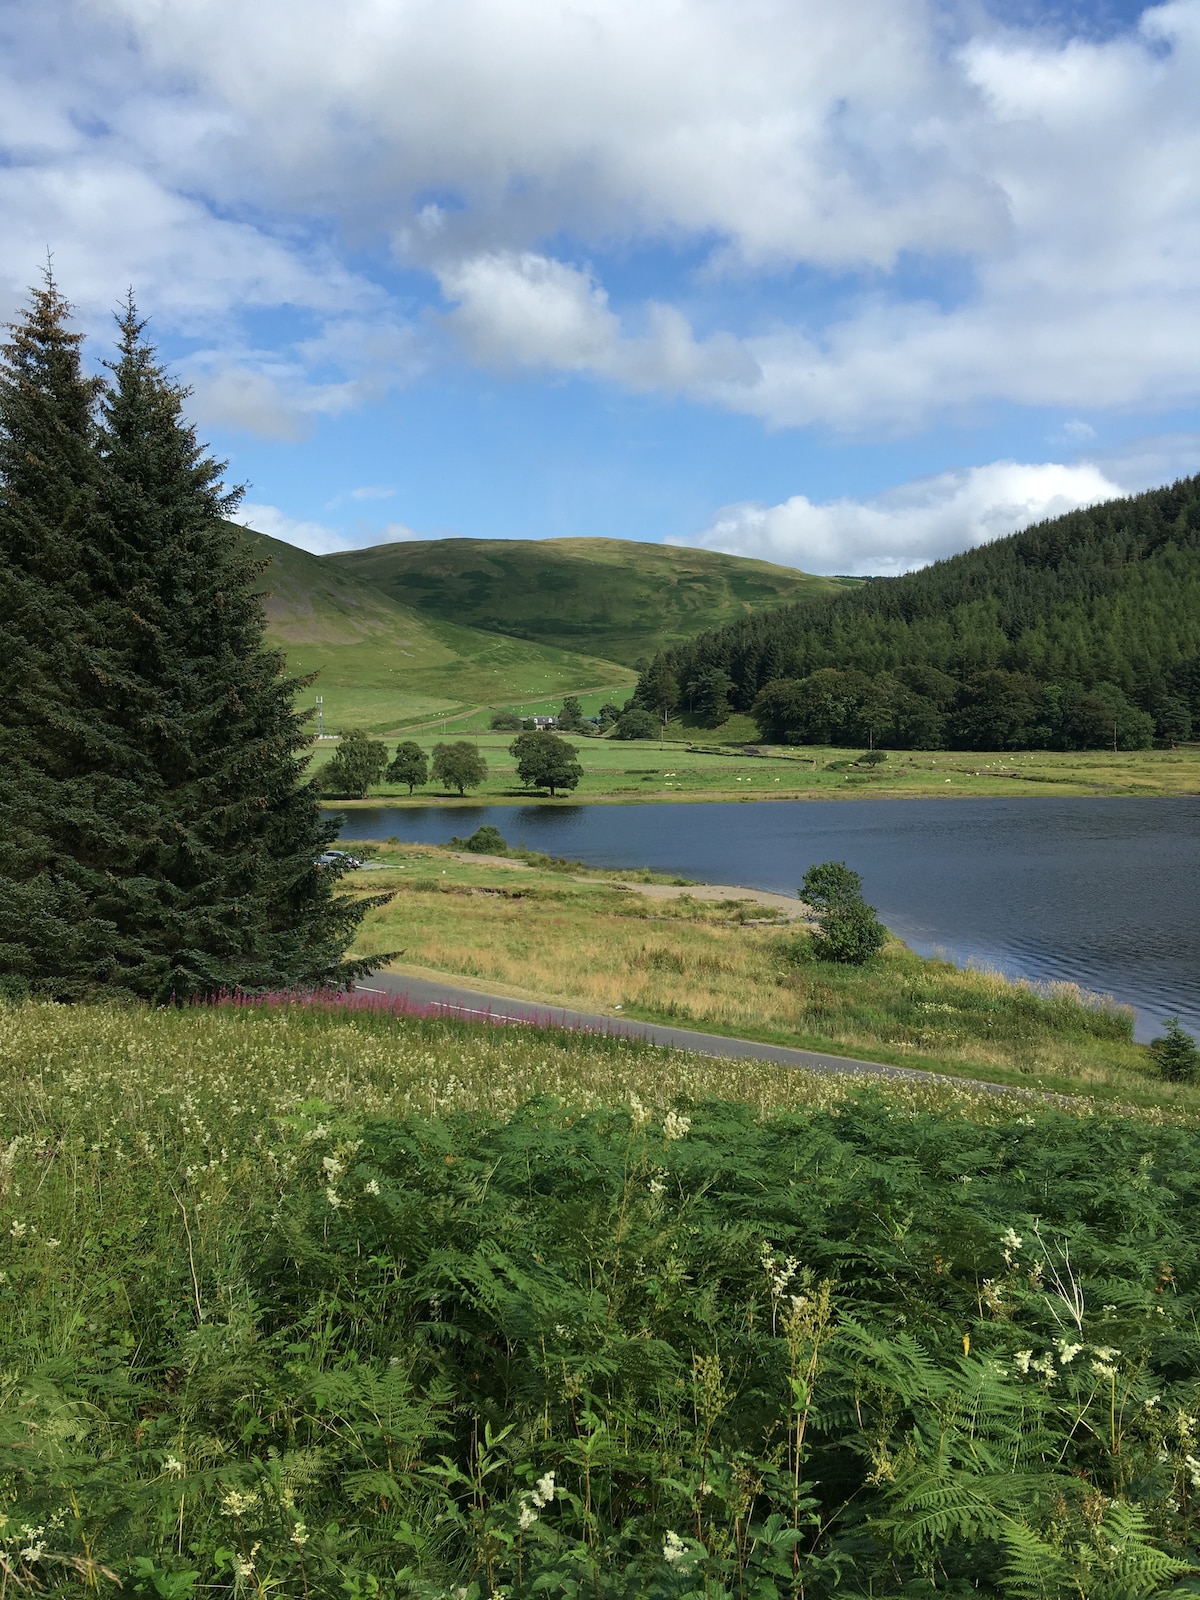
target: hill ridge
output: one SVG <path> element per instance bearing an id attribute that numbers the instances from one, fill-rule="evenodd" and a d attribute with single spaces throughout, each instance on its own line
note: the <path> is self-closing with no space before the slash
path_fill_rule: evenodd
<path id="1" fill-rule="evenodd" d="M 398 542 L 327 555 L 319 559 L 365 581 L 424 616 L 458 620 L 484 630 L 573 650 L 583 645 L 627 666 L 704 629 L 804 594 L 837 592 L 862 580 L 816 576 L 768 562 L 685 546 L 596 537 L 567 536 L 548 540 L 521 540 L 456 538 Z"/>

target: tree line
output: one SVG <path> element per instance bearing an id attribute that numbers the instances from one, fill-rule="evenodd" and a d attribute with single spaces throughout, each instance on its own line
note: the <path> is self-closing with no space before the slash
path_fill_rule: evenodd
<path id="1" fill-rule="evenodd" d="M 0 351 L 0 643 L 7 674 L 0 723 L 0 988 L 71 1000 L 114 991 L 152 1001 L 185 1000 L 227 990 L 338 984 L 363 970 L 343 956 L 368 903 L 335 893 L 337 873 L 316 864 L 338 829 L 319 812 L 317 790 L 305 774 L 310 738 L 294 700 L 305 679 L 287 676 L 282 655 L 265 647 L 261 563 L 227 520 L 241 498 L 183 418 L 184 390 L 166 376 L 131 298 L 118 318 L 118 346 L 104 376 L 88 375 L 67 305 L 49 271 Z"/>
<path id="2" fill-rule="evenodd" d="M 1134 748 L 1185 741 L 1200 722 L 1200 476 L 1153 491 L 1068 514 L 899 578 L 867 580 L 861 587 L 751 615 L 662 653 L 642 671 L 634 699 L 659 718 L 684 709 L 715 725 L 733 711 L 753 713 L 765 738 L 794 742 L 885 742 L 899 748 Z"/>
<path id="3" fill-rule="evenodd" d="M 463 796 L 467 790 L 479 787 L 488 777 L 488 762 L 472 741 L 462 740 L 435 744 L 430 757 L 415 740 L 400 741 L 390 762 L 386 743 L 360 730 L 349 730 L 320 777 L 322 793 L 334 798 L 363 799 L 379 781 L 407 785 L 409 794 L 432 781 Z M 577 788 L 583 768 L 577 760 L 577 747 L 548 730 L 522 730 L 508 747 L 516 761 L 518 780 L 527 788 L 547 789 L 552 796 Z"/>

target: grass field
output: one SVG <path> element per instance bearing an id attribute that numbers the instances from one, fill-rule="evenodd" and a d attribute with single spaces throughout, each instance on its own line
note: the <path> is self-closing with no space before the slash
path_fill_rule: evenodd
<path id="1" fill-rule="evenodd" d="M 818 577 L 768 563 L 702 550 L 614 539 L 486 540 L 451 539 L 401 543 L 323 556 L 322 563 L 374 585 L 379 591 L 427 616 L 532 640 L 566 650 L 582 650 L 633 666 L 637 659 L 746 614 L 815 594 L 832 593 L 862 580 Z"/>
<path id="2" fill-rule="evenodd" d="M 318 693 L 324 697 L 324 723 L 330 733 L 356 725 L 385 733 L 414 721 L 469 711 L 480 704 L 552 697 L 557 705 L 564 693 L 611 686 L 623 700 L 636 676 L 628 668 L 596 656 L 490 633 L 420 614 L 324 560 L 276 540 L 253 535 L 272 563 L 264 577 L 269 642 L 285 652 L 291 672 L 320 674 L 316 683 L 299 697 L 301 706 L 312 706 Z"/>
<path id="3" fill-rule="evenodd" d="M 1187 795 L 1200 793 L 1200 746 L 1161 751 L 1052 753 L 894 752 L 875 771 L 855 765 L 861 749 L 752 747 L 764 753 L 751 756 L 738 744 L 716 745 L 711 734 L 676 728 L 678 737 L 665 743 L 574 737 L 583 776 L 572 796 L 545 803 L 736 800 L 772 798 L 837 798 L 1088 795 Z M 513 736 L 473 731 L 470 735 L 489 764 L 489 778 L 464 803 L 512 803 L 530 798 L 516 781 L 514 760 L 507 752 Z M 463 737 L 466 728 L 448 721 L 446 730 L 425 728 L 412 736 L 428 750 L 437 742 Z M 383 784 L 371 790 L 370 802 L 408 803 L 407 788 Z M 459 803 L 459 797 L 427 788 L 414 793 L 412 804 Z M 315 752 L 314 771 L 331 757 L 331 745 Z M 688 750 L 686 740 L 693 739 L 701 748 Z"/>
<path id="4" fill-rule="evenodd" d="M 456 974 L 485 989 L 616 1016 L 642 1018 L 1059 1092 L 1086 1092 L 1134 1103 L 1200 1110 L 1200 1089 L 1164 1083 L 1154 1075 L 1145 1047 L 1132 1043 L 1132 1012 L 1092 1000 L 1069 983 L 1038 990 L 991 973 L 919 957 L 897 940 L 863 969 L 814 961 L 803 948 L 807 941 L 797 928 L 772 925 L 774 915 L 752 900 L 716 904 L 693 898 L 655 899 L 620 886 L 631 875 L 556 868 L 543 857 L 527 861 L 471 860 L 434 846 L 382 845 L 373 860 L 389 866 L 347 881 L 363 892 L 394 891 L 391 903 L 367 914 L 355 953 L 397 952 L 400 970 Z"/>
<path id="5" fill-rule="evenodd" d="M 1055 1107 L 941 1083 L 862 1083 L 652 1051 L 629 1042 L 298 1005 L 157 1010 L 30 1004 L 0 1013 L 0 1582 L 5 1593 L 330 1600 L 583 1600 L 855 1600 L 904 1594 L 979 1600 L 1123 1600 L 1192 1593 L 1199 1556 L 1196 1497 L 1200 1136 L 1186 1118 L 1107 1114 L 1084 1098 Z"/>

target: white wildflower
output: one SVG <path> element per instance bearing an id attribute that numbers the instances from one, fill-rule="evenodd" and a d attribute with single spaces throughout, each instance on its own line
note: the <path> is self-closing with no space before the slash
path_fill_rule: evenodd
<path id="1" fill-rule="evenodd" d="M 291 1532 L 290 1537 L 291 1542 L 298 1548 L 302 1548 L 307 1542 L 309 1537 L 309 1533 L 305 1525 L 302 1521 L 295 1524 Z"/>
<path id="2" fill-rule="evenodd" d="M 539 1510 L 543 1508 L 553 1500 L 555 1493 L 555 1475 L 553 1471 L 549 1471 L 538 1479 L 531 1493 L 532 1502 Z"/>
<path id="3" fill-rule="evenodd" d="M 675 1140 L 684 1138 L 689 1132 L 691 1124 L 691 1118 L 671 1110 L 666 1115 L 663 1126 L 664 1135 L 667 1140 Z"/>
<path id="4" fill-rule="evenodd" d="M 1091 1369 L 1096 1376 L 1105 1379 L 1114 1379 L 1116 1375 L 1116 1368 L 1109 1363 L 1094 1359 L 1091 1363 Z"/>
<path id="5" fill-rule="evenodd" d="M 21 1549 L 19 1553 L 22 1560 L 31 1564 L 40 1561 L 46 1549 L 46 1544 L 44 1540 L 38 1540 L 26 1547 Z"/>
<path id="6" fill-rule="evenodd" d="M 337 1191 L 331 1186 L 327 1186 L 325 1190 L 325 1195 L 329 1205 L 336 1210 L 340 1208 L 342 1204 L 341 1198 Z"/>
<path id="7" fill-rule="evenodd" d="M 22 1238 L 27 1233 L 27 1225 L 15 1219 L 10 1226 L 10 1236 L 15 1240 Z"/>
<path id="8" fill-rule="evenodd" d="M 1055 1341 L 1061 1363 L 1065 1365 L 1070 1363 L 1084 1348 L 1083 1344 L 1073 1343 L 1065 1337 Z"/>
<path id="9" fill-rule="evenodd" d="M 1185 1457 L 1185 1466 L 1188 1472 L 1191 1486 L 1200 1490 L 1200 1460 L 1188 1453 Z"/>
<path id="10" fill-rule="evenodd" d="M 1006 1251 L 1018 1251 L 1022 1248 L 1023 1238 L 1017 1234 L 1014 1229 L 1010 1226 L 1002 1237 L 1002 1244 Z"/>
<path id="11" fill-rule="evenodd" d="M 173 1455 L 168 1455 L 163 1463 L 163 1468 L 164 1472 L 172 1476 L 181 1476 L 185 1471 L 185 1467 L 183 1462 Z"/>
<path id="12" fill-rule="evenodd" d="M 335 1182 L 345 1171 L 344 1163 L 335 1156 L 328 1155 L 322 1158 L 322 1166 L 330 1182 Z"/>
<path id="13" fill-rule="evenodd" d="M 1030 1369 L 1033 1356 L 1033 1351 L 1030 1349 L 1017 1352 L 1014 1357 L 1014 1361 L 1017 1369 L 1022 1375 L 1027 1375 Z"/>
<path id="14" fill-rule="evenodd" d="M 366 1184 L 364 1190 L 365 1194 L 377 1197 L 381 1194 L 381 1189 L 377 1180 L 371 1179 Z"/>
<path id="15" fill-rule="evenodd" d="M 526 1531 L 539 1520 L 538 1512 L 523 1497 L 523 1501 L 518 1518 L 518 1528 L 521 1533 Z"/>
<path id="16" fill-rule="evenodd" d="M 637 1096 L 633 1094 L 630 1098 L 630 1107 L 631 1121 L 635 1129 L 645 1126 L 650 1121 L 650 1111 L 643 1104 Z"/>
<path id="17" fill-rule="evenodd" d="M 652 1197 L 657 1198 L 661 1196 L 665 1191 L 666 1186 L 663 1180 L 658 1177 L 653 1177 L 648 1184 L 648 1191 Z"/>
<path id="18" fill-rule="evenodd" d="M 258 1505 L 259 1495 L 253 1492 L 244 1493 L 234 1488 L 229 1488 L 222 1497 L 222 1509 L 225 1514 L 236 1517 L 240 1517 Z"/>
<path id="19" fill-rule="evenodd" d="M 1144 1408 L 1149 1411 L 1159 1404 L 1161 1396 L 1155 1395 L 1147 1398 L 1144 1402 Z"/>
<path id="20" fill-rule="evenodd" d="M 686 1560 L 689 1553 L 687 1547 L 680 1537 L 674 1531 L 668 1531 L 664 1537 L 663 1548 L 663 1557 L 670 1565 L 676 1565 Z"/>
<path id="21" fill-rule="evenodd" d="M 1107 1363 L 1111 1363 L 1121 1354 L 1120 1350 L 1113 1347 L 1094 1347 L 1094 1355 L 1102 1362 Z"/>
<path id="22" fill-rule="evenodd" d="M 255 1576 L 254 1558 L 260 1546 L 256 1544 L 251 1550 L 249 1559 L 245 1559 L 234 1552 L 232 1559 L 235 1577 L 240 1582 L 248 1581 Z"/>

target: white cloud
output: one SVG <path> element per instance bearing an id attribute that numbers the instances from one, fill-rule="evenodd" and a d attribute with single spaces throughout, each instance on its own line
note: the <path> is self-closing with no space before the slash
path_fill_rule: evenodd
<path id="1" fill-rule="evenodd" d="M 679 393 L 784 426 L 898 430 L 989 401 L 1088 410 L 1193 404 L 1200 394 L 1200 0 L 1180 0 L 1145 11 L 1140 26 L 1098 41 L 992 23 L 983 7 L 924 0 L 624 0 L 462 0 L 351 6 L 325 0 L 9 0 L 0 70 L 0 299 L 11 304 L 52 244 L 67 291 L 89 308 L 106 309 L 130 280 L 162 323 L 220 345 L 206 389 L 210 414 L 294 438 L 316 416 L 368 403 L 421 368 L 410 319 L 360 265 L 386 239 L 405 263 L 436 272 L 453 306 L 447 322 L 472 358 L 490 365 L 590 374 L 637 389 Z M 763 295 L 730 332 L 712 332 L 730 318 L 686 318 L 675 248 L 706 261 L 708 295 L 720 306 L 720 274 L 759 275 Z M 286 350 L 285 372 L 242 356 L 241 316 L 279 306 L 310 314 L 320 331 Z M 600 272 L 571 263 L 632 245 L 662 245 L 655 280 L 627 306 L 612 303 Z"/>
<path id="2" fill-rule="evenodd" d="M 997 462 L 921 479 L 863 500 L 843 499 L 817 504 L 800 494 L 778 505 L 747 503 L 723 508 L 708 529 L 690 539 L 670 541 L 762 559 L 812 572 L 887 575 L 910 570 L 1069 511 L 1121 495 L 1125 491 L 1094 465 L 1028 464 Z"/>
<path id="3" fill-rule="evenodd" d="M 223 347 L 195 352 L 186 364 L 186 374 L 194 391 L 190 411 L 202 424 L 239 427 L 264 437 L 293 440 L 307 438 L 322 417 L 337 416 L 383 398 L 390 388 L 411 382 L 423 362 L 413 330 L 382 316 L 376 324 L 343 317 L 327 323 L 321 334 L 275 353 Z"/>
<path id="4" fill-rule="evenodd" d="M 723 333 L 698 342 L 684 317 L 670 306 L 652 303 L 646 309 L 642 333 L 630 333 L 609 307 L 607 295 L 589 272 L 533 252 L 487 254 L 442 270 L 443 293 L 458 304 L 445 321 L 473 358 L 487 365 L 540 367 L 562 372 L 587 372 L 615 379 L 635 389 L 678 391 L 703 395 L 715 385 L 753 382 L 759 373 L 753 359 L 736 340 Z"/>
<path id="5" fill-rule="evenodd" d="M 348 548 L 348 543 L 338 532 L 320 523 L 290 517 L 278 508 L 267 504 L 244 502 L 235 515 L 234 520 L 257 532 L 316 554 L 322 554 Z"/>
<path id="6" fill-rule="evenodd" d="M 355 501 L 372 501 L 393 498 L 396 493 L 395 489 L 383 486 L 363 486 L 350 490 L 348 498 Z"/>

